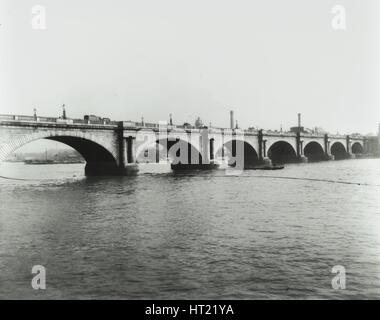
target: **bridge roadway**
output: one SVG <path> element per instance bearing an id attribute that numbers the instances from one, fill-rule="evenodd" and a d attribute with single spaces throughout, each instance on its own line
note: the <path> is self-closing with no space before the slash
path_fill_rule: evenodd
<path id="1" fill-rule="evenodd" d="M 87 121 L 80 119 L 71 119 L 10 115 L 0 115 L 0 162 L 5 160 L 13 152 L 22 146 L 39 139 L 46 139 L 61 142 L 77 150 L 86 161 L 85 171 L 87 175 L 124 175 L 137 173 L 139 163 L 167 161 L 188 168 L 208 169 L 221 162 L 226 162 L 238 169 L 242 169 L 265 164 L 346 159 L 378 154 L 379 150 L 379 138 L 357 135 L 314 134 L 302 132 L 281 132 L 266 130 L 248 130 L 207 127 L 199 129 L 162 123 L 142 123 L 127 121 Z"/>

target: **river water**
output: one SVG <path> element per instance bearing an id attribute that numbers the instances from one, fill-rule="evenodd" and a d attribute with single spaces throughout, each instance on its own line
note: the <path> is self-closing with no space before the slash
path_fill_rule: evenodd
<path id="1" fill-rule="evenodd" d="M 380 298 L 380 158 L 291 165 L 280 171 L 246 171 L 240 175 L 230 175 L 221 170 L 184 175 L 170 173 L 165 165 L 145 165 L 137 177 L 87 178 L 83 176 L 83 165 L 31 165 L 4 163 L 0 168 L 0 175 L 27 180 L 0 180 L 0 298 L 57 299 L 65 298 L 168 299 L 273 299 Z M 31 286 L 33 265 L 43 265 L 46 269 L 47 290 L 33 290 Z M 332 289 L 331 281 L 335 275 L 330 271 L 337 264 L 346 269 L 346 290 Z"/>

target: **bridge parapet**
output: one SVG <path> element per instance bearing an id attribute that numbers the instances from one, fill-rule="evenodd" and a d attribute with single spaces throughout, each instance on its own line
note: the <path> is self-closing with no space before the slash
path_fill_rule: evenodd
<path id="1" fill-rule="evenodd" d="M 14 120 L 18 120 L 17 119 L 18 116 L 12 115 L 0 115 L 0 120 L 10 121 Z"/>
<path id="2" fill-rule="evenodd" d="M 323 139 L 325 136 L 325 134 L 319 133 L 321 134 L 313 133 L 302 133 L 301 136 L 302 138 L 313 139 Z"/>
<path id="3" fill-rule="evenodd" d="M 347 135 L 333 134 L 328 134 L 327 132 L 328 137 L 331 139 L 344 139 L 348 136 Z"/>
<path id="4" fill-rule="evenodd" d="M 267 136 L 276 137 L 295 137 L 296 135 L 296 133 L 290 132 L 281 132 L 269 130 L 263 130 L 263 135 Z"/>
<path id="5" fill-rule="evenodd" d="M 81 119 L 72 119 L 68 118 L 68 119 L 49 117 L 42 117 L 38 116 L 36 117 L 32 116 L 18 115 L 0 115 L 0 122 L 5 123 L 12 124 L 12 123 L 16 124 L 20 123 L 26 125 L 31 124 L 31 125 L 35 124 L 44 125 L 48 124 L 59 125 L 71 125 L 92 126 L 97 127 L 101 126 L 108 127 L 115 127 L 118 123 L 114 121 L 108 123 L 97 121 L 86 122 L 85 120 Z"/>

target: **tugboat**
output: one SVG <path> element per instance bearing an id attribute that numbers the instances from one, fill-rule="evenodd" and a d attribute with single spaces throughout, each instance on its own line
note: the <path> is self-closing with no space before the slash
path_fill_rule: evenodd
<path id="1" fill-rule="evenodd" d="M 214 163 L 202 164 L 180 164 L 182 163 L 175 164 L 171 164 L 171 169 L 176 172 L 181 171 L 185 171 L 204 170 L 213 170 L 218 168 L 220 164 L 212 162 Z"/>
<path id="2" fill-rule="evenodd" d="M 279 170 L 284 169 L 284 165 L 278 165 L 275 164 L 271 165 L 263 165 L 248 167 L 243 168 L 246 170 Z"/>
<path id="3" fill-rule="evenodd" d="M 267 159 L 262 161 L 261 161 L 258 163 L 250 165 L 246 165 L 244 168 L 244 169 L 249 170 L 279 170 L 284 169 L 284 165 L 281 163 L 273 163 L 271 160 Z"/>

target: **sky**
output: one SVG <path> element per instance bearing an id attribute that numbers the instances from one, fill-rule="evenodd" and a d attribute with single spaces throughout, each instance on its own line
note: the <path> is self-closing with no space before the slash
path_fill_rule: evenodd
<path id="1" fill-rule="evenodd" d="M 86 114 L 94 114 L 116 120 L 140 120 L 142 115 L 147 123 L 167 120 L 171 112 L 175 123 L 193 122 L 199 116 L 207 124 L 220 127 L 229 127 L 229 110 L 233 109 L 240 127 L 247 128 L 253 126 L 268 129 L 286 129 L 296 124 L 298 112 L 302 113 L 303 125 L 310 128 L 318 126 L 332 133 L 376 133 L 380 117 L 380 49 L 380 5 L 378 0 L 233 0 L 99 0 L 38 0 L 0 0 L 0 113 L 32 115 L 34 107 L 40 116 L 60 116 L 62 103 L 66 105 L 68 117 L 81 118 Z M 46 8 L 46 29 L 38 30 L 32 28 L 32 7 L 38 4 Z M 337 30 L 332 27 L 333 14 L 331 9 L 338 4 L 346 9 L 346 30 Z"/>

